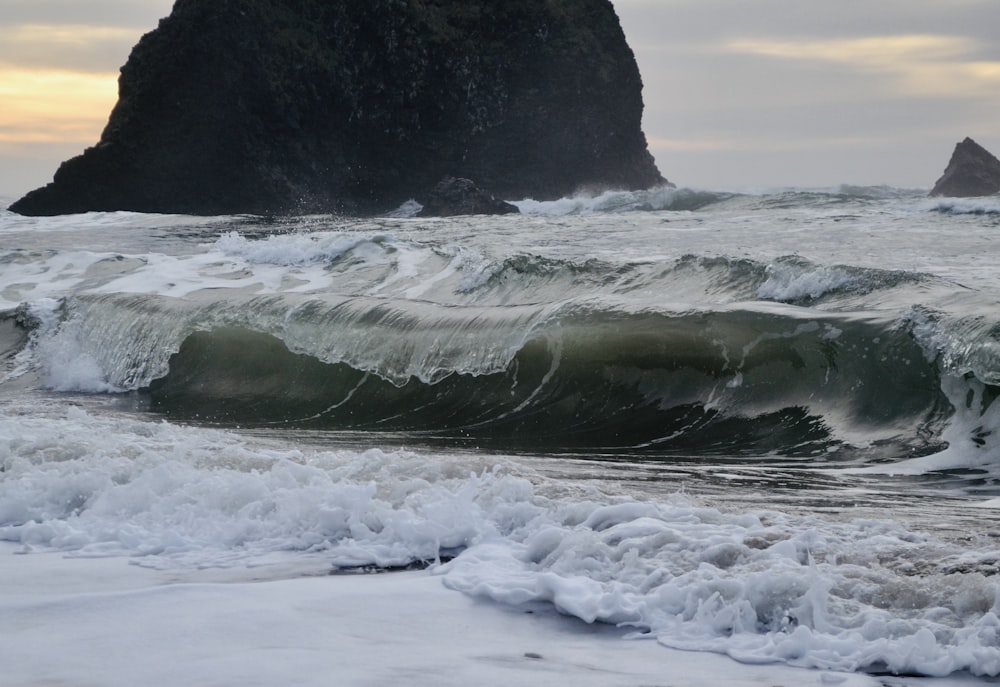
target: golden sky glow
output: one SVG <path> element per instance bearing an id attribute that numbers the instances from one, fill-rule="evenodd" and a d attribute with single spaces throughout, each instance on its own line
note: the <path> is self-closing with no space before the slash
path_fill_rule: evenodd
<path id="1" fill-rule="evenodd" d="M 118 70 L 142 32 L 132 28 L 79 24 L 24 23 L 0 27 L 0 146 L 7 148 L 32 144 L 77 144 L 83 147 L 96 143 L 116 101 Z"/>
<path id="2" fill-rule="evenodd" d="M 969 40 L 946 36 L 922 34 L 812 40 L 737 40 L 727 44 L 729 50 L 783 58 L 802 59 L 812 59 L 841 62 L 863 67 L 896 65 L 902 61 L 925 61 L 959 57 L 969 51 Z"/>
<path id="3" fill-rule="evenodd" d="M 0 65 L 0 102 L 4 103 L 0 113 L 0 144 L 22 143 L 96 143 L 117 97 L 117 72 L 97 73 L 47 69 L 27 69 Z"/>

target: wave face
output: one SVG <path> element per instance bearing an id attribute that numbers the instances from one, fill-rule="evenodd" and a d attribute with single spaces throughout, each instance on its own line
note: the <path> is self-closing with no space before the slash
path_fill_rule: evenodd
<path id="1" fill-rule="evenodd" d="M 933 439 L 950 412 L 937 371 L 907 328 L 853 317 L 806 318 L 797 309 L 784 307 L 670 313 L 654 312 L 626 313 L 575 301 L 547 311 L 516 309 L 493 323 L 477 310 L 460 317 L 450 310 L 417 316 L 397 303 L 351 303 L 321 308 L 312 303 L 305 320 L 294 322 L 295 340 L 313 345 L 312 353 L 295 353 L 277 336 L 240 327 L 215 328 L 188 335 L 168 363 L 169 372 L 149 384 L 153 407 L 172 415 L 238 425 L 276 425 L 406 433 L 503 447 L 713 453 L 825 454 L 845 443 L 891 444 L 895 452 L 927 451 L 937 447 Z M 357 348 L 344 350 L 342 319 L 355 323 Z M 336 341 L 321 341 L 324 331 L 338 331 Z M 379 356 L 364 360 L 376 348 Z"/>

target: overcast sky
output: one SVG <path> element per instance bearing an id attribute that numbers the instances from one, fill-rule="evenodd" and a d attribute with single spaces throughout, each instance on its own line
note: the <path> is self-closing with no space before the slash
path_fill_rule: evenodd
<path id="1" fill-rule="evenodd" d="M 833 186 L 843 183 L 929 188 L 941 173 L 956 142 L 969 135 L 996 154 L 1000 152 L 1000 1 L 986 0 L 614 0 L 643 76 L 646 108 L 644 128 L 661 172 L 678 185 L 712 189 L 739 189 L 784 186 Z M 171 0 L 1 0 L 0 35 L 0 196 L 13 197 L 49 181 L 59 162 L 96 143 L 116 98 L 117 73 L 137 39 L 171 11 Z"/>

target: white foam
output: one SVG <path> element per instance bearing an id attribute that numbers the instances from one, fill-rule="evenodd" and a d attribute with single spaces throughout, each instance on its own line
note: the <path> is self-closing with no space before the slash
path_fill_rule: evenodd
<path id="1" fill-rule="evenodd" d="M 940 198 L 923 200 L 922 207 L 927 210 L 957 215 L 1000 215 L 1000 194 L 986 197 L 968 198 Z"/>
<path id="2" fill-rule="evenodd" d="M 234 230 L 221 235 L 215 244 L 215 248 L 225 255 L 239 257 L 252 264 L 267 264 L 285 266 L 329 263 L 339 259 L 348 253 L 373 247 L 377 249 L 365 251 L 366 258 L 385 252 L 377 247 L 390 240 L 391 236 L 380 234 L 364 235 L 323 232 L 304 234 L 285 234 L 271 235 L 252 241 Z"/>
<path id="3" fill-rule="evenodd" d="M 642 191 L 620 191 L 614 190 L 604 191 L 595 195 L 584 193 L 552 201 L 539 201 L 528 199 L 513 202 L 524 215 L 557 216 L 636 211 L 669 210 L 674 207 L 678 199 L 688 194 L 697 193 L 686 189 L 675 189 L 668 186 Z"/>
<path id="4" fill-rule="evenodd" d="M 948 470 L 975 469 L 993 478 L 1000 476 L 1000 402 L 990 398 L 990 394 L 984 384 L 973 378 L 945 375 L 942 380 L 942 389 L 952 404 L 955 411 L 941 437 L 947 445 L 945 449 L 935 453 L 886 464 L 876 464 L 850 470 L 858 474 L 919 475 Z"/>
<path id="5" fill-rule="evenodd" d="M 379 234 L 341 234 L 328 232 L 272 236 L 261 239 L 249 239 L 236 232 L 228 232 L 196 254 L 174 256 L 151 252 L 138 256 L 83 251 L 55 253 L 44 257 L 35 256 L 22 265 L 15 262 L 0 273 L 0 309 L 13 308 L 22 303 L 80 292 L 152 294 L 184 299 L 196 292 L 213 289 L 245 290 L 252 293 L 311 292 L 328 288 L 332 277 L 326 269 L 331 262 L 348 259 L 347 269 L 394 265 L 398 248 L 387 235 Z"/>
<path id="6" fill-rule="evenodd" d="M 853 285 L 857 279 L 845 269 L 838 267 L 825 267 L 786 262 L 776 262 L 767 267 L 767 279 L 758 287 L 757 294 L 760 299 L 782 302 L 791 302 L 806 299 L 817 299 L 826 294 Z"/>
<path id="7" fill-rule="evenodd" d="M 426 572 L 286 579 L 253 570 L 222 577 L 212 571 L 167 575 L 136 568 L 116 559 L 68 560 L 45 554 L 18 556 L 0 544 L 0 614 L 4 619 L 4 662 L 0 685 L 97 684 L 109 687 L 204 687 L 239 684 L 254 687 L 292 684 L 310 687 L 406 684 L 410 687 L 539 685 L 588 687 L 695 684 L 705 687 L 741 687 L 745 685 L 839 685 L 843 687 L 877 687 L 879 681 L 869 676 L 799 670 L 781 666 L 750 666 L 719 658 L 706 662 L 701 654 L 664 649 L 653 642 L 624 641 L 616 628 L 587 625 L 536 606 L 531 613 L 482 604 L 448 590 Z M 959 683 L 940 683 L 934 687 L 953 687 Z"/>
<path id="8" fill-rule="evenodd" d="M 212 251 L 208 251 L 199 255 L 178 257 L 155 254 L 143 255 L 144 265 L 132 272 L 89 289 L 93 293 L 154 294 L 174 298 L 186 298 L 198 292 L 216 289 L 245 290 L 251 293 L 265 294 L 285 290 L 292 292 L 305 292 L 321 289 L 329 285 L 329 277 L 320 267 L 277 265 L 264 263 L 251 267 L 245 258 L 228 256 Z"/>
<path id="9" fill-rule="evenodd" d="M 787 662 L 792 665 L 849 671 L 862 668 L 944 675 L 963 670 L 995 676 L 1000 670 L 1000 620 L 997 616 L 997 585 L 981 575 L 928 575 L 916 581 L 879 566 L 879 549 L 913 547 L 912 534 L 884 524 L 861 523 L 839 530 L 817 522 L 816 528 L 780 527 L 690 506 L 597 506 L 583 522 L 547 522 L 520 541 L 481 543 L 441 568 L 448 587 L 509 604 L 545 601 L 583 620 L 632 625 L 671 648 L 719 652 L 749 663 Z"/>
<path id="10" fill-rule="evenodd" d="M 392 218 L 413 218 L 417 216 L 424 207 L 414 199 L 411 199 L 406 201 L 393 211 L 389 212 L 386 216 Z"/>
<path id="11" fill-rule="evenodd" d="M 82 349 L 76 334 L 76 321 L 64 322 L 63 302 L 49 297 L 25 304 L 25 317 L 33 323 L 27 346 L 15 355 L 12 367 L 3 379 L 14 379 L 35 370 L 39 370 L 42 386 L 58 391 L 78 391 L 92 393 L 116 392 L 121 390 L 107 382 L 107 376 L 98 361 L 91 355 Z"/>
<path id="12" fill-rule="evenodd" d="M 1000 633 L 994 581 L 975 572 L 976 563 L 954 546 L 886 521 L 834 522 L 773 513 L 728 514 L 677 496 L 645 502 L 547 481 L 511 462 L 493 468 L 489 456 L 440 456 L 397 450 L 311 450 L 253 441 L 234 434 L 87 412 L 72 407 L 61 415 L 21 415 L 9 407 L 0 418 L 0 540 L 17 543 L 25 551 L 58 550 L 77 557 L 128 556 L 141 566 L 163 571 L 305 569 L 334 565 L 400 565 L 415 560 L 434 560 L 441 550 L 462 553 L 434 570 L 450 588 L 515 606 L 543 602 L 585 621 L 623 624 L 670 647 L 724 653 L 749 663 L 784 662 L 799 666 L 850 671 L 871 666 L 941 675 L 964 669 L 983 675 L 1000 673 Z M 934 571 L 932 561 L 948 560 L 969 566 L 968 572 Z M 928 567 L 917 577 L 906 566 L 911 562 Z"/>
<path id="13" fill-rule="evenodd" d="M 41 421 L 12 422 L 2 429 L 6 448 L 0 538 L 88 555 L 170 556 L 174 564 L 183 560 L 197 561 L 197 565 L 232 565 L 279 551 L 313 552 L 339 550 L 333 559 L 345 565 L 372 563 L 391 565 L 436 556 L 439 546 L 459 547 L 483 525 L 481 519 L 464 520 L 476 509 L 466 501 L 474 496 L 480 478 L 428 475 L 443 482 L 436 485 L 415 475 L 409 479 L 428 488 L 408 502 L 410 485 L 396 480 L 385 494 L 377 489 L 374 477 L 382 469 L 390 472 L 413 466 L 415 459 L 403 453 L 323 454 L 306 459 L 295 451 L 249 451 L 234 437 L 219 433 L 187 432 L 179 427 L 123 421 L 100 423 L 81 413 L 72 413 L 65 422 Z M 51 462 L 40 475 L 34 463 L 40 456 Z M 346 474 L 356 478 L 339 481 Z"/>
<path id="14" fill-rule="evenodd" d="M 20 255 L 14 253 L 7 256 L 0 271 L 0 310 L 12 309 L 21 304 L 61 297 L 77 288 L 86 281 L 89 270 L 102 261 L 115 260 L 114 254 L 81 251 L 65 251 L 42 255 Z"/>

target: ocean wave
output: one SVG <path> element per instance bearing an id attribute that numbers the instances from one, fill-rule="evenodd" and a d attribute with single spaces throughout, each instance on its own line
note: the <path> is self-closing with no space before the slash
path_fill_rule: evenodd
<path id="1" fill-rule="evenodd" d="M 927 202 L 928 209 L 933 212 L 949 215 L 993 216 L 1000 215 L 1000 196 L 979 198 L 952 198 L 931 200 Z"/>
<path id="2" fill-rule="evenodd" d="M 457 444 L 471 437 L 498 447 L 725 454 L 774 453 L 789 456 L 847 455 L 863 447 L 873 460 L 935 452 L 944 446 L 943 427 L 959 405 L 942 380 L 967 375 L 988 386 L 1000 385 L 999 327 L 986 314 L 956 317 L 907 304 L 944 292 L 952 306 L 967 292 L 941 279 L 914 272 L 819 264 L 790 255 L 769 262 L 698 255 L 644 262 L 581 261 L 524 253 L 495 259 L 474 251 L 364 231 L 285 234 L 258 239 L 227 231 L 198 263 L 212 278 L 186 277 L 173 265 L 169 290 L 150 285 L 163 258 L 151 254 L 142 265 L 115 259 L 112 280 L 67 299 L 43 299 L 30 306 L 46 314 L 45 323 L 12 325 L 7 377 L 33 370 L 48 389 L 94 393 L 149 390 L 155 407 L 168 415 L 221 423 L 321 427 L 343 430 L 400 431 Z M 219 264 L 220 253 L 246 262 Z"/>
<path id="3" fill-rule="evenodd" d="M 901 271 L 892 271 L 841 265 L 819 265 L 795 256 L 784 256 L 768 264 L 765 271 L 766 279 L 757 287 L 757 294 L 761 299 L 787 303 L 815 303 L 828 296 L 843 295 L 861 295 L 888 291 L 904 285 L 917 286 L 930 284 L 936 280 L 930 275 Z"/>
<path id="4" fill-rule="evenodd" d="M 321 232 L 270 235 L 263 238 L 252 239 L 237 231 L 223 232 L 215 243 L 215 248 L 224 255 L 240 258 L 253 265 L 301 266 L 318 263 L 329 264 L 341 259 L 349 253 L 354 253 L 364 260 L 381 260 L 386 252 L 391 252 L 392 235 Z"/>
<path id="5" fill-rule="evenodd" d="M 138 294 L 91 294 L 49 304 L 45 319 L 19 340 L 18 369 L 35 368 L 43 384 L 57 390 L 95 392 L 150 390 L 154 407 L 173 416 L 212 422 L 413 432 L 460 444 L 467 435 L 496 445 L 654 452 L 765 453 L 806 456 L 864 447 L 883 458 L 932 452 L 943 447 L 942 430 L 957 403 L 943 388 L 943 379 L 972 373 L 972 379 L 992 386 L 1000 381 L 1000 347 L 988 322 L 975 317 L 955 321 L 919 311 L 816 309 L 817 300 L 854 297 L 877 284 L 887 288 L 924 283 L 919 275 L 851 270 L 827 273 L 797 259 L 779 263 L 792 277 L 779 277 L 773 264 L 688 257 L 668 270 L 677 281 L 689 284 L 688 270 L 709 274 L 731 293 L 734 278 L 750 298 L 710 307 L 627 298 L 646 279 L 661 286 L 670 280 L 644 271 L 619 273 L 598 262 L 580 264 L 512 259 L 476 289 L 501 288 L 492 282 L 562 278 L 619 279 L 623 293 L 498 306 L 460 305 L 378 296 L 293 293 L 238 297 L 228 292 L 184 299 Z M 9 326 L 12 336 L 25 325 Z"/>
<path id="6" fill-rule="evenodd" d="M 214 218 L 102 215 L 61 218 L 3 218 L 0 287 L 0 535 L 24 553 L 58 550 L 69 556 L 126 556 L 132 564 L 215 579 L 427 564 L 451 589 L 504 603 L 547 604 L 587 622 L 626 623 L 639 636 L 670 646 L 827 669 L 928 674 L 1000 675 L 996 529 L 989 524 L 1000 481 L 1000 285 L 991 267 L 992 215 L 931 213 L 934 200 L 877 189 L 838 188 L 761 194 L 718 194 L 696 210 L 683 211 L 683 191 L 607 197 L 604 211 L 565 203 L 562 218 Z"/>
<path id="7" fill-rule="evenodd" d="M 859 186 L 846 184 L 835 187 L 811 189 L 796 188 L 730 191 L 683 187 L 679 188 L 663 187 L 642 191 L 607 191 L 597 194 L 581 194 L 552 201 L 541 202 L 528 199 L 514 202 L 524 215 L 556 216 L 661 211 L 689 212 L 712 208 L 743 204 L 761 209 L 792 208 L 803 210 L 849 205 L 858 202 L 909 201 L 926 196 L 926 190 L 905 189 L 887 186 Z"/>
<path id="8" fill-rule="evenodd" d="M 694 211 L 732 198 L 735 194 L 726 192 L 710 191 L 686 188 L 661 187 L 640 191 L 605 191 L 595 195 L 582 194 L 551 201 L 538 201 L 527 199 L 513 202 L 523 214 L 530 215 L 556 216 L 609 213 L 664 211 Z"/>
<path id="9" fill-rule="evenodd" d="M 605 294 L 625 297 L 636 302 L 662 302 L 665 296 L 672 302 L 729 304 L 759 300 L 801 305 L 820 306 L 830 309 L 866 307 L 857 297 L 874 293 L 873 306 L 899 288 L 929 289 L 941 281 L 925 274 L 843 265 L 821 265 L 796 255 L 782 256 L 769 262 L 710 256 L 684 255 L 672 261 L 613 263 L 597 259 L 571 261 L 522 254 L 495 261 L 479 257 L 463 262 L 464 281 L 454 291 L 473 295 L 485 303 L 541 302 L 571 293 Z M 838 305 L 838 297 L 847 300 L 843 306 Z"/>
<path id="10" fill-rule="evenodd" d="M 836 190 L 836 195 L 866 200 L 911 200 L 926 196 L 927 189 L 902 188 L 884 185 L 858 185 L 842 184 Z"/>
<path id="11" fill-rule="evenodd" d="M 667 453 L 694 451 L 716 454 L 773 453 L 804 456 L 827 455 L 839 447 L 885 443 L 885 455 L 940 449 L 934 439 L 950 410 L 935 367 L 909 332 L 896 324 L 844 317 L 817 318 L 784 306 L 674 313 L 613 311 L 597 303 L 575 302 L 544 310 L 517 309 L 501 321 L 479 311 L 460 321 L 452 309 L 435 317 L 382 303 L 365 312 L 355 303 L 315 312 L 281 332 L 265 333 L 233 325 L 192 329 L 149 385 L 153 407 L 170 415 L 244 426 L 275 425 L 409 433 L 461 445 L 467 436 L 480 445 L 640 451 Z M 324 344 L 320 332 L 332 332 Z"/>

